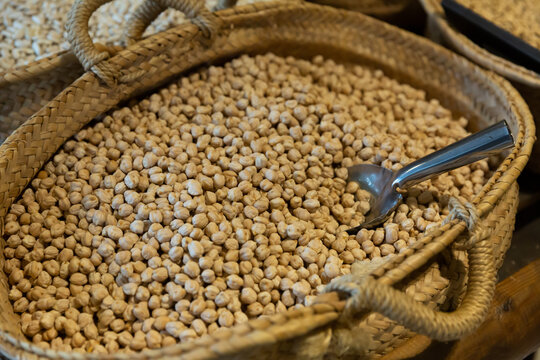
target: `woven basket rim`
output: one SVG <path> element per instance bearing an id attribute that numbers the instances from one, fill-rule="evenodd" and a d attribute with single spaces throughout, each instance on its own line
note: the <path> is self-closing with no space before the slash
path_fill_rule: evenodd
<path id="1" fill-rule="evenodd" d="M 81 71 L 84 71 L 81 64 L 71 50 L 61 50 L 49 54 L 34 61 L 14 67 L 15 68 L 0 71 L 0 90 L 5 87 L 15 83 L 34 79 L 40 77 L 46 77 L 49 71 L 53 71 L 62 67 L 71 66 L 77 66 L 81 68 Z M 110 53 L 113 54 L 124 48 L 124 46 L 114 45 L 112 44 L 106 45 L 99 43 L 94 43 L 98 48 L 106 50 Z"/>
<path id="2" fill-rule="evenodd" d="M 513 81 L 536 88 L 540 88 L 540 74 L 493 54 L 475 43 L 451 26 L 446 19 L 440 0 L 420 0 L 428 16 L 437 26 L 446 40 L 460 53 L 477 63 Z"/>
<path id="3" fill-rule="evenodd" d="M 389 4 L 379 3 L 375 1 L 364 3 L 358 0 L 306 0 L 310 2 L 328 6 L 333 6 L 344 9 L 358 11 L 364 14 L 372 16 L 384 18 L 396 15 L 402 11 L 414 1 L 410 0 L 395 0 Z"/>
<path id="4" fill-rule="evenodd" d="M 517 92 L 507 81 L 496 75 L 483 71 L 469 61 L 429 41 L 389 25 L 359 14 L 354 14 L 335 9 L 325 8 L 328 13 L 335 17 L 333 21 L 340 20 L 361 19 L 368 26 L 377 27 L 391 34 L 393 40 L 412 41 L 419 51 L 430 51 L 459 67 L 479 77 L 484 81 L 497 85 L 500 97 L 509 100 L 514 113 L 518 115 L 518 142 L 512 154 L 507 158 L 498 172 L 490 179 L 477 204 L 480 212 L 488 212 L 514 182 L 527 160 L 531 150 L 534 131 L 534 125 L 529 111 L 523 100 Z M 322 7 L 316 5 L 302 4 L 284 4 L 278 6 L 271 4 L 252 5 L 220 11 L 218 15 L 222 20 L 227 18 L 238 19 L 255 15 L 257 11 L 282 12 L 292 10 L 304 11 L 307 17 L 312 9 L 315 16 Z M 156 34 L 120 52 L 107 61 L 121 65 L 127 58 L 137 55 L 137 50 L 154 45 L 156 40 L 174 36 L 184 30 L 189 33 L 193 33 L 194 26 L 190 24 L 184 24 L 161 33 Z M 379 269 L 375 275 L 387 283 L 393 283 L 403 278 L 406 271 L 401 274 L 395 270 L 404 263 L 410 271 L 412 263 L 427 262 L 420 255 L 420 247 L 418 252 L 414 251 L 409 254 L 395 257 L 395 262 Z M 8 162 L 12 153 L 23 147 L 26 143 L 25 131 L 29 131 L 28 127 L 49 109 L 42 109 L 13 134 L 0 148 L 0 164 Z M 294 310 L 295 316 L 314 316 L 326 323 L 335 319 L 339 310 L 330 304 L 318 304 L 306 309 Z M 83 83 L 101 86 L 94 73 L 86 73 L 55 99 L 51 103 L 74 90 Z M 446 226 L 448 235 L 442 244 L 447 247 L 452 241 L 451 236 L 455 237 L 465 228 L 463 222 L 455 221 Z M 140 354 L 147 355 L 156 354 L 155 349 Z M 264 323 L 266 319 L 252 321 L 256 324 Z M 413 254 L 417 255 L 415 260 L 410 260 Z M 191 344 L 183 344 L 187 349 Z M 426 239 L 426 245 L 432 239 Z M 60 353 L 52 352 L 51 354 L 57 355 Z M 96 359 L 102 357 L 95 355 Z"/>

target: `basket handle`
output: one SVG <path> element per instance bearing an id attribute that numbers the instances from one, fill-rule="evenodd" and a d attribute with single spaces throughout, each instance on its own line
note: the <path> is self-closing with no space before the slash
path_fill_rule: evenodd
<path id="1" fill-rule="evenodd" d="M 131 45 L 141 39 L 143 34 L 146 29 L 158 16 L 162 12 L 169 8 L 173 8 L 185 14 L 186 17 L 199 26 L 205 37 L 212 39 L 219 27 L 217 19 L 205 6 L 205 2 L 198 0 L 145 0 L 143 4 L 138 7 L 128 20 L 128 25 L 123 37 L 124 41 L 127 45 Z M 220 0 L 217 7 L 233 5 L 237 0 Z"/>
<path id="2" fill-rule="evenodd" d="M 108 51 L 98 50 L 90 37 L 88 30 L 88 23 L 91 16 L 98 8 L 113 0 L 76 0 L 69 13 L 66 25 L 67 38 L 74 53 L 86 71 L 92 71 L 109 86 L 114 86 L 120 74 L 120 70 L 105 61 L 111 56 Z M 169 6 L 185 13 L 187 17 L 199 25 L 204 35 L 210 37 L 216 32 L 218 22 L 215 16 L 205 8 L 203 1 L 195 0 L 147 0 L 136 11 L 137 17 L 129 28 L 133 28 L 134 34 L 142 33 L 148 24 L 164 9 Z"/>
<path id="3" fill-rule="evenodd" d="M 355 314 L 359 314 L 366 310 L 377 312 L 415 332 L 429 337 L 436 340 L 445 341 L 458 339 L 474 331 L 483 321 L 487 313 L 494 293 L 496 281 L 496 270 L 492 247 L 488 240 L 493 229 L 485 228 L 475 223 L 478 219 L 476 211 L 471 204 L 462 205 L 454 200 L 453 209 L 448 217 L 450 221 L 457 218 L 465 220 L 472 234 L 470 238 L 457 244 L 467 249 L 469 266 L 467 290 L 462 302 L 458 308 L 452 312 L 446 312 L 436 311 L 426 305 L 416 301 L 410 296 L 392 287 L 377 280 L 362 268 L 370 265 L 359 264 L 353 268 L 351 274 L 342 276 L 333 280 L 325 289 L 326 293 L 346 294 L 348 297 L 342 319 L 349 321 L 353 324 L 356 319 Z M 323 302 L 327 299 L 337 299 L 329 294 L 322 294 L 327 296 L 317 302 Z"/>
<path id="4" fill-rule="evenodd" d="M 88 28 L 88 22 L 91 16 L 98 8 L 111 0 L 76 0 L 69 13 L 66 25 L 67 39 L 70 42 L 72 50 L 86 71 L 93 69 L 96 65 L 109 58 L 110 54 L 106 51 L 97 49 L 89 35 Z"/>

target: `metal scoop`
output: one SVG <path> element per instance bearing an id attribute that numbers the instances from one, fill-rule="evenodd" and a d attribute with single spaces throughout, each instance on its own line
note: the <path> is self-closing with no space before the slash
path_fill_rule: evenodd
<path id="1" fill-rule="evenodd" d="M 409 164 L 396 172 L 374 164 L 359 164 L 348 168 L 349 181 L 358 182 L 361 188 L 371 193 L 370 210 L 366 215 L 364 223 L 346 231 L 351 235 L 356 234 L 361 228 L 370 228 L 383 223 L 398 206 L 403 199 L 402 192 L 414 185 L 426 180 L 436 177 L 441 174 L 482 159 L 497 153 L 514 145 L 513 138 L 505 120 L 465 138 Z"/>

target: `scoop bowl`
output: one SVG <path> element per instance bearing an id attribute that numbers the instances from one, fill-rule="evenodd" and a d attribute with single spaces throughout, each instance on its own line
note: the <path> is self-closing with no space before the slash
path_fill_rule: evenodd
<path id="1" fill-rule="evenodd" d="M 507 123 L 503 120 L 483 130 L 458 141 L 409 164 L 397 171 L 393 171 L 374 164 L 359 164 L 348 168 L 349 181 L 357 182 L 361 188 L 371 193 L 370 209 L 366 216 L 364 223 L 358 226 L 347 230 L 348 234 L 353 235 L 363 228 L 371 228 L 384 222 L 399 205 L 404 198 L 401 192 L 420 182 L 436 177 L 441 174 L 469 164 L 500 152 L 514 146 L 514 141 Z"/>
<path id="2" fill-rule="evenodd" d="M 366 216 L 364 223 L 359 226 L 346 230 L 350 235 L 356 233 L 362 228 L 370 228 L 384 222 L 387 217 L 386 214 L 392 213 L 399 205 L 403 198 L 401 194 L 392 186 L 397 174 L 393 171 L 377 165 L 369 164 L 359 164 L 348 168 L 349 181 L 354 181 L 358 183 L 362 189 L 366 190 L 371 194 L 370 203 L 370 209 Z"/>

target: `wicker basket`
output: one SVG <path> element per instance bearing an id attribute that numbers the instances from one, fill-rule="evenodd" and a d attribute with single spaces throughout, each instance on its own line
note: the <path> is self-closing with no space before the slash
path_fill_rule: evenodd
<path id="1" fill-rule="evenodd" d="M 528 104 L 535 120 L 540 123 L 540 74 L 525 68 L 493 54 L 481 47 L 477 45 L 467 37 L 451 26 L 447 21 L 441 4 L 441 0 L 420 0 L 428 16 L 427 36 L 433 40 L 445 45 L 470 59 L 474 62 L 507 78 L 516 87 Z M 540 172 L 540 144 L 534 147 L 532 154 L 529 168 L 536 172 Z"/>
<path id="2" fill-rule="evenodd" d="M 9 358 L 116 359 L 152 359 L 177 357 L 190 359 L 285 358 L 295 359 L 350 358 L 395 358 L 421 350 L 423 343 L 409 340 L 418 333 L 439 340 L 457 339 L 472 331 L 483 321 L 493 293 L 497 269 L 501 264 L 512 235 L 518 195 L 516 179 L 528 161 L 534 138 L 534 125 L 527 106 L 513 87 L 500 77 L 483 71 L 466 60 L 428 41 L 358 13 L 299 2 L 260 3 L 211 13 L 200 8 L 195 1 L 149 0 L 136 11 L 126 34 L 136 39 L 165 6 L 174 6 L 193 19 L 194 24 L 184 24 L 135 43 L 112 57 L 94 47 L 88 35 L 87 22 L 92 12 L 107 0 L 77 1 L 68 25 L 74 52 L 88 71 L 42 108 L 12 134 L 0 148 L 0 219 L 5 216 L 10 206 L 45 163 L 62 144 L 90 121 L 125 100 L 158 87 L 200 65 L 219 63 L 243 53 L 261 53 L 268 52 L 305 57 L 321 54 L 343 62 L 356 62 L 382 69 L 390 76 L 425 90 L 456 113 L 469 116 L 473 131 L 505 118 L 510 125 L 516 145 L 486 184 L 466 208 L 457 204 L 452 211 L 452 220 L 434 230 L 403 252 L 373 267 L 356 267 L 352 273 L 331 284 L 330 292 L 320 295 L 314 305 L 265 318 L 256 319 L 219 333 L 190 342 L 129 355 L 109 355 L 65 353 L 40 348 L 25 340 L 7 296 L 9 289 L 5 274 L 0 272 L 0 352 Z M 480 218 L 476 224 L 469 221 L 476 212 Z M 458 239 L 462 247 L 451 246 Z M 12 109 L 24 107 L 13 103 Z"/>

